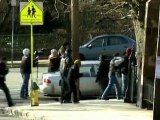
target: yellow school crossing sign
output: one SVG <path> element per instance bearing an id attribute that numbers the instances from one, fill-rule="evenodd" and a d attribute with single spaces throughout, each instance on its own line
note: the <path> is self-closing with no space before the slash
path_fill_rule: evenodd
<path id="1" fill-rule="evenodd" d="M 41 2 L 34 2 L 31 0 L 28 2 L 20 2 L 20 24 L 23 25 L 31 25 L 29 24 L 38 25 L 42 25 L 43 23 L 43 3 Z"/>

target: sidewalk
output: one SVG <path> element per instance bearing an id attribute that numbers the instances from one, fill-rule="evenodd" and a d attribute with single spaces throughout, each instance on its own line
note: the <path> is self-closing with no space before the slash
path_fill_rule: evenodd
<path id="1" fill-rule="evenodd" d="M 102 100 L 83 100 L 78 104 L 71 104 L 73 103 L 65 104 L 60 104 L 59 102 L 55 102 L 46 104 L 39 104 L 39 106 L 31 107 L 29 103 L 24 104 L 26 105 L 20 106 L 10 107 L 5 108 L 6 112 L 7 112 L 11 115 L 16 116 L 18 116 L 24 119 L 31 120 L 151 120 L 153 119 L 152 110 L 141 109 L 135 106 L 135 104 L 123 103 L 123 101 L 121 100 L 117 100 L 113 99 L 113 100 L 106 101 Z"/>

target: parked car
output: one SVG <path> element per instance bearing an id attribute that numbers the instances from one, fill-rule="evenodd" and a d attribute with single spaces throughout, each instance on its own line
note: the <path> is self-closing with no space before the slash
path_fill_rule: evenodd
<path id="1" fill-rule="evenodd" d="M 113 55 L 114 53 L 119 52 L 121 56 L 122 55 L 124 51 L 127 47 L 131 47 L 136 44 L 135 40 L 132 39 L 126 36 L 117 34 L 112 34 L 114 35 L 102 35 L 95 37 L 92 39 L 87 43 L 81 46 L 80 46 L 79 50 L 80 54 L 80 58 L 83 60 L 98 60 L 100 54 L 105 54 L 110 59 Z"/>
<path id="2" fill-rule="evenodd" d="M 81 63 L 80 72 L 83 73 L 83 77 L 80 78 L 80 95 L 85 97 L 98 96 L 100 92 L 100 89 L 98 83 L 95 82 L 96 78 L 97 69 L 99 65 L 100 62 L 98 61 L 93 60 L 91 61 L 82 61 Z M 40 92 L 46 95 L 57 97 L 59 97 L 61 94 L 61 87 L 59 86 L 59 82 L 61 78 L 60 76 L 60 72 L 58 71 L 56 72 L 48 73 L 44 73 L 42 76 L 42 84 L 38 87 L 40 87 Z M 115 93 L 114 88 L 109 95 L 115 95 Z M 119 82 L 121 85 L 121 81 L 119 78 Z"/>

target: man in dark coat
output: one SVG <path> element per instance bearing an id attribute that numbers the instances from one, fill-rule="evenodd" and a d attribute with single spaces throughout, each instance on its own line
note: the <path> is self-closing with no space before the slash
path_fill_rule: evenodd
<path id="1" fill-rule="evenodd" d="M 108 79 L 109 65 L 109 61 L 106 60 L 106 55 L 100 55 L 99 60 L 100 60 L 100 64 L 98 69 L 96 79 L 96 83 L 97 81 L 101 89 L 100 93 L 100 97 L 101 96 L 106 87 L 108 83 Z"/>
<path id="2" fill-rule="evenodd" d="M 80 73 L 79 74 L 79 69 L 81 65 L 81 63 L 79 59 L 78 59 L 76 60 L 75 60 L 73 65 L 70 69 L 68 74 L 67 81 L 68 81 L 70 86 L 70 90 L 68 96 L 69 98 L 70 96 L 69 100 L 70 98 L 71 100 L 71 95 L 73 92 L 73 102 L 75 103 L 79 103 L 78 96 L 77 94 L 79 90 L 78 89 L 77 83 L 78 79 L 83 75 Z"/>
<path id="3" fill-rule="evenodd" d="M 21 62 L 20 71 L 20 72 L 22 76 L 23 82 L 21 88 L 20 94 L 20 98 L 25 99 L 29 98 L 28 97 L 28 88 L 29 82 L 31 71 L 31 65 L 30 50 L 27 48 L 26 47 L 23 51 L 23 54 Z"/>
<path id="4" fill-rule="evenodd" d="M 2 57 L 0 60 L 0 90 L 1 88 L 4 92 L 6 96 L 6 98 L 8 102 L 8 106 L 10 107 L 14 105 L 14 104 L 11 97 L 10 92 L 5 82 L 5 77 L 8 73 L 8 69 L 6 65 L 6 61 L 7 61 L 5 57 Z"/>
<path id="5" fill-rule="evenodd" d="M 68 99 L 68 94 L 70 90 L 69 82 L 67 80 L 68 73 L 70 68 L 73 64 L 72 58 L 71 53 L 72 55 L 72 50 L 69 48 L 65 50 L 65 53 L 62 57 L 60 63 L 60 68 L 61 82 L 61 97 L 60 102 L 63 103 L 69 103 L 71 102 L 69 98 Z"/>

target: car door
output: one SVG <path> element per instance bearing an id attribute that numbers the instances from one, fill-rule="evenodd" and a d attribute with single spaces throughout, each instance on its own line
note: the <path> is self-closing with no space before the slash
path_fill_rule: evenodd
<path id="1" fill-rule="evenodd" d="M 79 84 L 82 97 L 83 96 L 88 96 L 99 95 L 100 89 L 98 85 L 95 81 L 96 77 L 96 74 L 95 65 L 84 65 L 86 66 L 81 66 L 80 71 L 83 75 L 84 76 L 80 78 L 80 84 Z"/>
<path id="2" fill-rule="evenodd" d="M 107 56 L 107 57 L 111 58 L 113 55 L 113 54 L 117 52 L 121 54 L 122 55 L 127 47 L 128 47 L 128 41 L 124 38 L 120 36 L 108 36 L 108 38 L 109 39 L 105 40 L 105 51 L 104 52 Z"/>
<path id="3" fill-rule="evenodd" d="M 98 37 L 100 38 L 95 38 L 92 42 L 91 41 L 89 45 L 88 43 L 87 49 L 86 47 L 84 54 L 85 52 L 85 56 L 88 58 L 86 59 L 98 59 L 100 54 L 104 51 L 103 50 L 104 46 L 103 47 L 104 41 L 104 37 Z"/>

